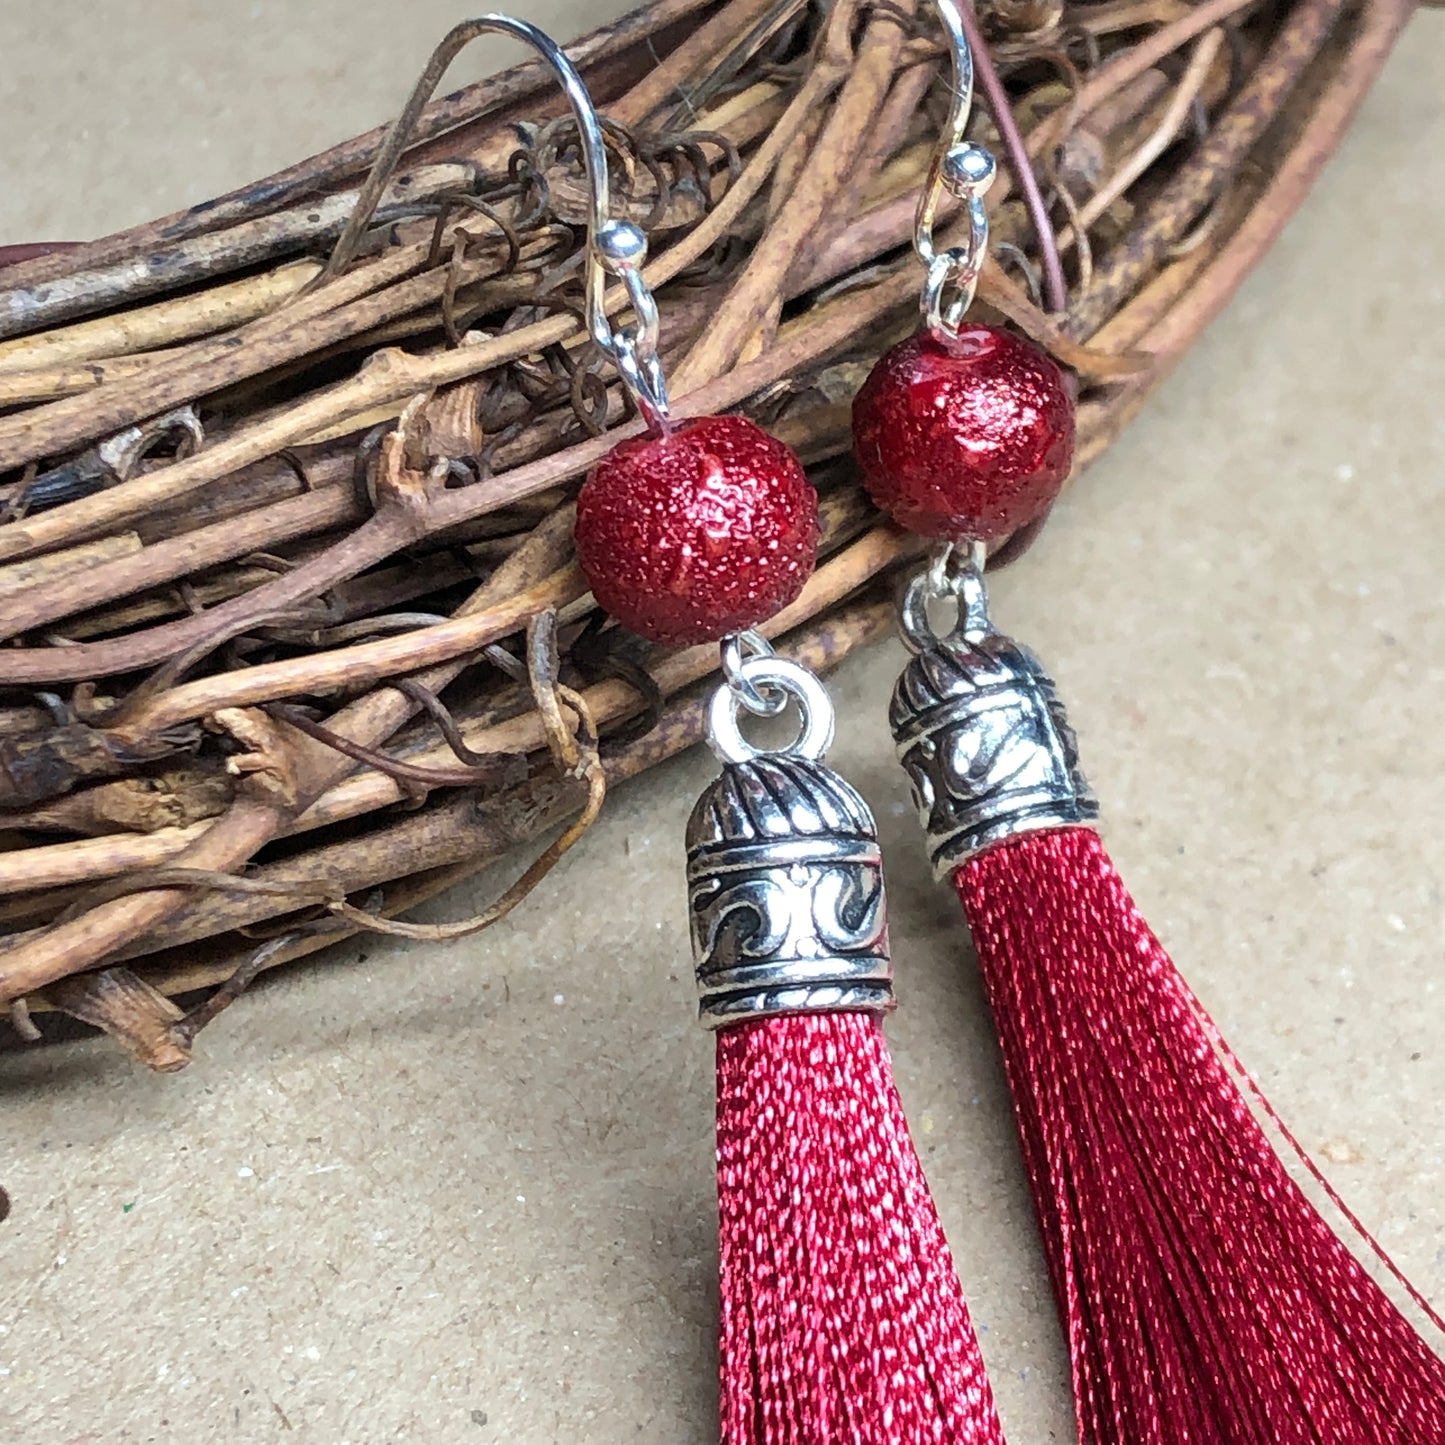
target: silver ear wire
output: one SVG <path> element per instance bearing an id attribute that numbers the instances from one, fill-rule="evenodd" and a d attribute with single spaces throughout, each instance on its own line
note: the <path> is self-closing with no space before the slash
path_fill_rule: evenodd
<path id="1" fill-rule="evenodd" d="M 657 304 L 642 274 L 648 243 L 641 229 L 629 221 L 612 219 L 608 168 L 602 124 L 585 84 L 561 46 L 533 24 L 496 12 L 457 24 L 441 42 L 382 146 L 352 214 L 318 282 L 340 273 L 352 256 L 424 108 L 447 67 L 470 41 L 487 32 L 504 33 L 531 46 L 561 85 L 577 122 L 590 202 L 585 260 L 585 308 L 587 329 L 592 340 L 611 362 L 653 432 L 666 432 L 669 416 L 667 391 L 658 356 L 660 321 Z M 634 319 L 614 330 L 606 309 L 607 285 L 612 277 L 622 282 Z"/>
<path id="2" fill-rule="evenodd" d="M 948 39 L 953 69 L 953 102 L 949 120 L 934 156 L 916 214 L 913 246 L 928 270 L 919 304 L 925 326 L 933 335 L 955 335 L 974 297 L 989 245 L 989 219 L 983 200 L 997 173 L 994 158 L 987 149 L 963 139 L 972 108 L 974 83 L 973 58 L 956 0 L 933 0 Z M 967 245 L 938 250 L 933 239 L 938 206 L 946 190 L 965 203 L 970 228 Z"/>
<path id="3" fill-rule="evenodd" d="M 648 251 L 645 233 L 630 221 L 612 219 L 608 166 L 602 124 L 586 86 L 562 48 L 543 31 L 529 23 L 501 14 L 489 14 L 467 23 L 476 30 L 493 29 L 530 43 L 558 79 L 577 121 L 590 202 L 585 267 L 586 321 L 592 341 L 611 361 L 651 429 L 664 432 L 668 418 L 668 397 L 658 355 L 660 319 L 656 301 L 641 272 Z M 622 282 L 635 320 L 614 330 L 606 308 L 606 288 L 612 277 Z"/>

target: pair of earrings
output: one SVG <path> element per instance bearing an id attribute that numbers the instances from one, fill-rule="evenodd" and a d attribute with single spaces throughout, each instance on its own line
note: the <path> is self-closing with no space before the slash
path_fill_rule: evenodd
<path id="1" fill-rule="evenodd" d="M 900 523 L 942 544 L 903 596 L 902 631 L 914 654 L 895 690 L 889 716 L 939 876 L 953 881 L 965 908 L 999 1033 L 1057 1298 L 1068 1331 L 1080 1438 L 1084 1445 L 1374 1445 L 1445 1442 L 1445 1366 L 1309 1202 L 1276 1152 L 1239 1082 L 1264 1102 L 1131 902 L 1091 826 L 1097 814 L 1054 686 L 1031 654 L 992 628 L 982 576 L 986 545 L 1043 516 L 1069 471 L 1073 439 L 1072 389 L 1054 362 L 1007 331 L 964 323 L 987 250 L 991 156 L 962 138 L 972 99 L 971 53 L 955 0 L 935 0 L 951 45 L 955 106 L 918 210 L 914 244 L 926 267 L 920 331 L 880 360 L 854 402 L 854 446 L 872 497 Z M 688 828 L 688 888 L 703 1024 L 717 1033 L 722 1433 L 726 1445 L 999 1445 L 1003 1437 L 966 1307 L 894 1088 L 880 1022 L 893 1006 L 881 864 L 873 821 L 860 795 L 823 764 L 834 720 L 826 689 L 751 630 L 797 597 L 811 572 L 818 535 L 816 499 L 796 456 L 742 416 L 671 420 L 640 230 L 611 220 L 600 123 L 565 55 L 531 27 L 504 24 L 542 49 L 574 104 L 593 198 L 587 261 L 587 324 L 650 427 L 600 461 L 579 495 L 576 550 L 600 605 L 658 644 L 720 642 L 725 680 L 711 702 L 709 738 L 725 767 L 697 804 Z M 743 738 L 740 715 L 778 713 L 791 697 L 803 713 L 796 742 L 768 752 Z M 932 228 L 945 189 L 964 203 L 964 244 L 938 248 Z M 609 282 L 623 286 L 635 320 L 615 331 L 606 310 Z M 930 620 L 940 601 L 956 608 L 956 625 L 940 634 Z"/>

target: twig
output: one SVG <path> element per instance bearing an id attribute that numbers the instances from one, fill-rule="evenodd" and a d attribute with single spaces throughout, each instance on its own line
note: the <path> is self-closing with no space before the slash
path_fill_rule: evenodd
<path id="1" fill-rule="evenodd" d="M 320 271 L 319 262 L 305 260 L 291 262 L 252 277 L 98 319 L 0 344 L 0 374 L 67 365 L 149 351 L 246 323 L 265 314 L 293 296 Z"/>
<path id="2" fill-rule="evenodd" d="M 1183 235 L 1226 185 L 1328 37 L 1347 0 L 1298 0 L 1260 67 L 1237 94 L 1198 149 L 1151 204 L 1123 244 L 1115 249 L 1097 272 L 1087 294 L 1076 299 L 1068 325 L 1073 335 L 1086 338 L 1126 297 L 1141 286 L 1162 254 Z"/>
<path id="3" fill-rule="evenodd" d="M 1070 245 L 1140 178 L 1174 141 L 1185 123 L 1223 43 L 1223 31 L 1216 29 L 1205 33 L 1197 43 L 1185 72 L 1157 125 L 1137 149 L 1079 209 L 1070 226 L 1058 239 L 1061 249 Z"/>
<path id="4" fill-rule="evenodd" d="M 832 203 L 849 190 L 856 160 L 865 147 L 869 129 L 886 94 L 904 35 L 899 15 L 891 9 L 875 12 L 827 123 L 819 137 L 808 166 L 765 231 L 713 323 L 674 372 L 674 382 L 680 393 L 720 374 L 736 361 L 749 337 L 756 331 L 777 294 L 776 277 L 788 271 L 806 239 L 815 235 Z M 845 2 L 830 15 L 828 34 L 846 33 L 853 7 Z M 840 69 L 850 60 L 845 56 L 838 64 Z"/>

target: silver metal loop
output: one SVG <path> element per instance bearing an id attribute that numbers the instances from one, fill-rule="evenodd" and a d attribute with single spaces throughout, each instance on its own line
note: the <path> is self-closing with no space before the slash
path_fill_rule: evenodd
<path id="1" fill-rule="evenodd" d="M 743 657 L 737 670 L 743 682 L 761 691 L 777 689 L 797 702 L 802 715 L 800 735 L 790 744 L 780 749 L 758 749 L 743 737 L 738 724 L 742 705 L 738 694 L 728 682 L 721 685 L 714 694 L 708 712 L 708 742 L 714 752 L 724 763 L 743 764 L 762 758 L 777 757 L 818 761 L 824 756 L 834 737 L 835 711 L 825 687 L 815 675 L 793 661 L 773 655 Z"/>
<path id="2" fill-rule="evenodd" d="M 787 692 L 778 687 L 760 688 L 743 674 L 742 665 L 745 659 L 745 647 L 752 656 L 769 657 L 776 655 L 769 640 L 755 629 L 747 629 L 724 638 L 720 646 L 721 669 L 726 682 L 746 710 L 758 716 L 777 716 L 785 710 L 788 700 Z"/>
<path id="3" fill-rule="evenodd" d="M 984 578 L 986 548 L 982 542 L 968 543 L 966 554 L 953 545 L 942 548 L 924 569 L 911 580 L 905 592 L 900 609 L 900 624 L 905 644 L 915 654 L 943 644 L 977 641 L 993 633 Z M 929 616 L 929 607 L 940 603 L 952 604 L 957 610 L 956 622 L 946 633 L 938 633 Z"/>
<path id="4" fill-rule="evenodd" d="M 972 107 L 974 82 L 973 59 L 956 0 L 932 0 L 944 27 L 953 66 L 953 102 L 949 119 L 933 157 L 915 217 L 914 247 L 928 271 L 920 303 L 924 324 L 931 333 L 945 337 L 956 334 L 971 303 L 987 257 L 990 227 L 983 198 L 996 176 L 994 157 L 982 146 L 963 140 Z M 938 209 L 946 191 L 965 203 L 969 221 L 968 245 L 939 250 L 933 237 Z"/>
<path id="5" fill-rule="evenodd" d="M 641 271 L 647 243 L 639 228 L 627 222 L 607 222 L 598 239 L 588 238 L 588 327 L 594 343 L 607 355 L 651 430 L 661 435 L 668 429 L 669 397 L 659 358 L 660 318 L 657 303 Z M 608 277 L 620 280 L 627 294 L 633 320 L 613 330 L 604 302 Z"/>
<path id="6" fill-rule="evenodd" d="M 956 336 L 973 302 L 989 244 L 989 223 L 986 209 L 981 199 L 975 197 L 968 200 L 971 231 L 969 245 L 937 252 L 929 263 L 920 301 L 920 310 L 924 324 L 933 335 Z"/>
<path id="7" fill-rule="evenodd" d="M 963 319 L 974 299 L 980 274 L 978 268 L 971 264 L 966 252 L 954 248 L 939 254 L 929 266 L 920 298 L 920 313 L 926 328 L 932 335 L 957 335 Z"/>

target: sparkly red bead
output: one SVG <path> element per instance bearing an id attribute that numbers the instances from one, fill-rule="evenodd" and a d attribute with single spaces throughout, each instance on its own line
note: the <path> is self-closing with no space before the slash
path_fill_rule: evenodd
<path id="1" fill-rule="evenodd" d="M 1073 398 L 1060 367 L 1032 344 L 996 327 L 966 326 L 953 338 L 940 339 L 921 331 L 882 356 L 856 397 L 853 409 L 854 446 L 870 493 L 878 506 L 916 533 L 952 540 L 1003 538 L 1045 512 L 1069 474 L 1075 429 Z"/>
<path id="2" fill-rule="evenodd" d="M 576 529 L 577 555 L 599 604 L 630 629 L 663 644 L 712 641 L 765 620 L 797 597 L 813 569 L 818 538 L 817 496 L 793 451 L 744 417 L 722 416 L 682 422 L 667 437 L 624 440 L 595 466 L 579 496 Z"/>

